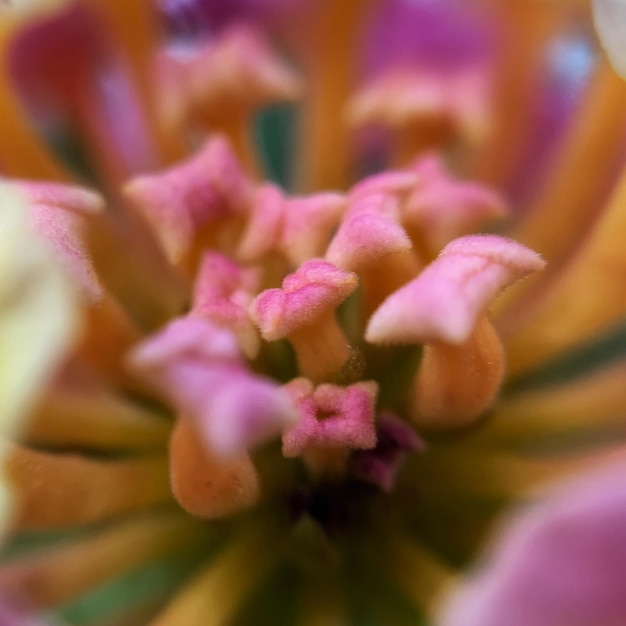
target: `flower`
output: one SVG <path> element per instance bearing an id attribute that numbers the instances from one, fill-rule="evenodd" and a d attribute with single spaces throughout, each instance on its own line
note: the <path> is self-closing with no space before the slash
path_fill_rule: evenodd
<path id="1" fill-rule="evenodd" d="M 603 619 L 622 606 L 599 588 L 623 569 L 604 570 L 602 534 L 622 522 L 619 482 L 604 464 L 623 455 L 624 363 L 621 348 L 591 354 L 589 345 L 616 343 L 624 314 L 622 230 L 624 218 L 623 139 L 625 86 L 594 41 L 585 8 L 578 3 L 432 3 L 397 0 L 328 2 L 162 2 L 110 0 L 42 1 L 0 8 L 2 50 L 0 163 L 7 178 L 7 205 L 0 322 L 17 355 L 0 378 L 5 386 L 3 468 L 11 498 L 0 577 L 0 599 L 8 612 L 40 614 L 72 624 L 403 624 L 437 619 L 446 626 L 503 621 L 502 607 L 532 606 L 531 623 L 557 624 L 572 592 L 592 619 Z M 513 523 L 488 570 L 449 594 L 505 506 L 540 499 L 535 516 Z M 545 568 L 560 573 L 566 563 L 596 559 L 594 579 L 574 578 L 567 588 L 520 584 Z M 548 498 L 545 484 L 589 470 L 593 473 Z M 272 157 L 289 136 L 289 162 Z M 18 236 L 35 250 L 33 258 L 15 247 Z M 299 128 L 288 126 L 292 109 L 298 109 Z"/>

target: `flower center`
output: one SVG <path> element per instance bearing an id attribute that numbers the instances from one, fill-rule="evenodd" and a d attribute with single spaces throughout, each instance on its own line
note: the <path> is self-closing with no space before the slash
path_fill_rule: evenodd
<path id="1" fill-rule="evenodd" d="M 304 485 L 311 516 L 316 518 L 336 500 L 359 499 L 372 488 L 390 493 L 407 455 L 424 449 L 419 433 L 463 428 L 478 419 L 494 401 L 503 377 L 503 349 L 488 316 L 488 306 L 504 287 L 544 266 L 537 254 L 514 242 L 495 236 L 467 236 L 469 232 L 503 213 L 499 197 L 488 189 L 453 179 L 440 158 L 429 154 L 405 169 L 373 175 L 343 193 L 322 193 L 292 198 L 273 184 L 258 184 L 243 171 L 225 139 L 211 138 L 193 158 L 163 173 L 135 178 L 125 191 L 151 225 L 173 263 L 195 283 L 190 311 L 141 344 L 131 356 L 132 364 L 179 414 L 171 449 L 171 468 L 177 500 L 192 514 L 213 517 L 262 501 L 267 481 L 255 463 L 255 450 L 280 436 L 282 456 L 305 468 Z M 233 484 L 239 484 L 240 502 L 218 502 Z M 300 479 L 286 487 L 287 494 L 302 489 Z"/>

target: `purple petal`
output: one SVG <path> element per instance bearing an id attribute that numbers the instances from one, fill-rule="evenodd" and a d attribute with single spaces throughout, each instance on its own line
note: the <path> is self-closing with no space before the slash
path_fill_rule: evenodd
<path id="1" fill-rule="evenodd" d="M 363 33 L 362 60 L 366 75 L 377 74 L 395 65 L 422 63 L 443 69 L 477 62 L 485 58 L 493 46 L 493 33 L 490 24 L 474 6 L 470 10 L 448 0 L 436 2 L 421 0 L 386 0 L 376 3 L 367 17 Z"/>

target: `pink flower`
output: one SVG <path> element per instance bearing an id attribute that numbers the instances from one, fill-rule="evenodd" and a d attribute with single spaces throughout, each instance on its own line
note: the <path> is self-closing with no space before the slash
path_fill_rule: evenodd
<path id="1" fill-rule="evenodd" d="M 397 624 L 440 619 L 442 626 L 607 623 L 621 613 L 621 490 L 606 458 L 622 468 L 625 362 L 615 329 L 626 315 L 624 238 L 626 185 L 622 169 L 626 88 L 588 36 L 578 65 L 555 57 L 582 22 L 576 3 L 454 3 L 399 0 L 322 2 L 171 0 L 164 2 L 42 0 L 0 7 L 3 68 L 0 72 L 0 168 L 6 177 L 0 233 L 1 426 L 6 440 L 0 449 L 5 555 L 0 561 L 0 597 L 29 612 L 56 615 L 69 624 Z M 510 525 L 484 574 L 463 574 L 500 512 L 544 492 L 546 484 L 571 475 L 582 476 Z M 603 334 L 612 356 L 579 352 Z M 551 116 L 539 115 L 537 100 L 551 105 Z M 596 363 L 591 373 L 563 368 Z"/>

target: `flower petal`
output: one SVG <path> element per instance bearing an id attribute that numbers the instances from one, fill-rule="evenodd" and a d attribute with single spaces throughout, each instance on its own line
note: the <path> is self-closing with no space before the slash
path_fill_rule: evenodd
<path id="1" fill-rule="evenodd" d="M 622 288 L 626 271 L 626 259 L 623 253 L 623 242 L 621 234 L 626 227 L 626 171 L 623 171 L 606 207 L 586 239 L 535 305 L 525 325 L 507 338 L 505 343 L 510 363 L 510 370 L 513 375 L 518 375 L 580 342 L 586 341 L 621 318 L 626 310 L 626 294 Z M 586 297 L 586 293 L 592 293 L 594 297 Z"/>
<path id="2" fill-rule="evenodd" d="M 626 77 L 626 42 L 624 36 L 626 29 L 626 2 L 623 0 L 592 0 L 593 11 L 595 24 L 597 30 L 602 44 L 618 72 Z"/>
<path id="3" fill-rule="evenodd" d="M 211 235 L 215 236 L 216 224 L 231 216 L 239 214 L 246 209 L 251 198 L 252 187 L 227 141 L 221 135 L 208 139 L 197 153 L 182 163 L 159 173 L 137 176 L 126 184 L 123 191 L 141 212 L 159 240 L 171 261 L 177 264 L 188 253 L 207 225 L 211 226 Z"/>
<path id="4" fill-rule="evenodd" d="M 197 318 L 189 317 L 173 321 L 161 332 L 143 342 L 130 355 L 131 366 L 148 380 L 165 400 L 172 404 L 179 414 L 193 421 L 215 465 L 218 458 L 225 462 L 279 434 L 284 427 L 295 420 L 295 412 L 288 398 L 277 383 L 248 370 L 239 351 L 235 337 L 229 332 L 214 326 L 210 322 Z"/>
<path id="5" fill-rule="evenodd" d="M 553 626 L 557 624 L 572 626 L 585 626 L 593 624 L 620 626 L 626 613 L 626 539 L 626 485 L 623 479 L 626 465 L 622 459 L 589 474 L 577 477 L 546 501 L 519 515 L 500 533 L 487 564 L 446 601 L 439 624 L 443 626 L 519 626 Z"/>
<path id="6" fill-rule="evenodd" d="M 175 551 L 188 549 L 192 545 L 201 544 L 206 529 L 178 512 L 148 514 L 118 522 L 78 540 L 62 543 L 51 548 L 38 550 L 26 555 L 4 563 L 0 567 L 0 596 L 24 600 L 27 605 L 41 609 L 58 606 L 86 593 L 101 583 L 130 571 L 148 561 Z"/>
<path id="7" fill-rule="evenodd" d="M 418 277 L 388 297 L 370 319 L 366 333 L 367 341 L 378 344 L 397 343 L 419 343 L 431 341 L 439 341 L 459 345 L 468 339 L 479 317 L 502 290 L 516 281 L 533 272 L 543 268 L 544 263 L 536 253 L 515 242 L 496 236 L 468 236 L 456 240 L 447 245 L 438 258 L 425 269 Z"/>
<path id="8" fill-rule="evenodd" d="M 173 626 L 202 624 L 202 626 L 220 626 L 230 622 L 246 596 L 260 581 L 267 572 L 276 556 L 276 551 L 271 549 L 276 539 L 265 536 L 258 530 L 262 524 L 257 523 L 254 531 L 247 530 L 239 533 L 212 558 L 210 564 L 200 571 L 174 598 L 160 615 L 152 622 L 150 626 Z"/>
<path id="9" fill-rule="evenodd" d="M 244 453 L 228 462 L 212 457 L 210 452 L 201 444 L 196 430 L 188 418 L 180 417 L 175 426 L 170 443 L 170 476 L 172 491 L 179 504 L 190 514 L 206 519 L 225 517 L 255 504 L 259 494 L 259 489 L 257 473 L 248 455 Z"/>
<path id="10" fill-rule="evenodd" d="M 50 375 L 51 371 L 78 332 L 78 319 L 76 295 L 43 242 L 32 233 L 26 220 L 28 208 L 16 190 L 6 185 L 0 185 L 0 202 L 2 209 L 0 216 L 0 337 L 0 382 L 1 386 L 0 425 L 5 433 L 13 427 L 15 419 L 23 416 L 31 406 L 39 389 Z"/>
<path id="11" fill-rule="evenodd" d="M 503 348 L 498 336 L 488 318 L 482 317 L 466 342 L 460 345 L 451 345 L 441 342 L 430 343 L 424 346 L 422 359 L 410 393 L 408 414 L 419 427 L 433 429 L 458 428 L 468 426 L 494 403 L 505 373 Z"/>
<path id="12" fill-rule="evenodd" d="M 121 460 L 103 460 L 90 458 L 75 454 L 54 454 L 32 450 L 18 445 L 4 444 L 4 471 L 15 500 L 13 526 L 23 529 L 61 528 L 100 521 L 125 513 L 142 509 L 148 506 L 172 501 L 167 478 L 167 463 L 164 457 L 147 456 Z"/>

